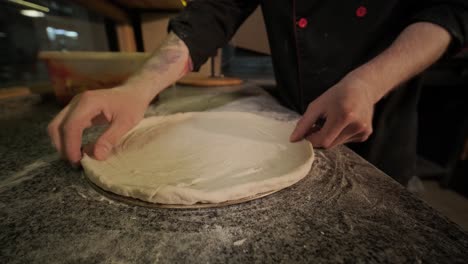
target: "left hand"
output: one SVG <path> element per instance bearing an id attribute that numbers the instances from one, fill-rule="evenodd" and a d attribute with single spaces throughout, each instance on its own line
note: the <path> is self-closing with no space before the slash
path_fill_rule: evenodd
<path id="1" fill-rule="evenodd" d="M 316 147 L 330 148 L 335 146 L 349 142 L 362 142 L 368 139 L 372 132 L 372 121 L 374 106 L 377 101 L 375 97 L 372 93 L 372 86 L 361 79 L 353 76 L 347 76 L 337 84 L 329 89 L 315 100 L 310 103 L 302 118 L 298 121 L 297 125 L 290 138 L 293 143 L 304 138 L 308 140 Z M 325 121 L 322 127 L 317 127 L 320 119 Z"/>

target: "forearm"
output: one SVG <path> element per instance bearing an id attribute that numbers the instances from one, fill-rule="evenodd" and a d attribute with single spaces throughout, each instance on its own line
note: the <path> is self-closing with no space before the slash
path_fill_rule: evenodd
<path id="1" fill-rule="evenodd" d="M 373 59 L 348 74 L 345 78 L 354 79 L 366 83 L 370 88 L 369 95 L 374 102 L 378 101 L 390 91 L 399 85 L 425 70 L 442 56 L 450 44 L 451 38 L 450 34 L 444 29 L 434 24 L 422 22 L 410 25 L 402 32 L 389 48 Z"/>
<path id="2" fill-rule="evenodd" d="M 162 44 L 143 65 L 140 70 L 128 79 L 124 86 L 135 90 L 135 92 L 141 93 L 148 101 L 148 102 L 163 90 L 191 71 L 191 61 L 188 48 L 183 41 L 179 39 L 177 35 L 171 32 Z"/>

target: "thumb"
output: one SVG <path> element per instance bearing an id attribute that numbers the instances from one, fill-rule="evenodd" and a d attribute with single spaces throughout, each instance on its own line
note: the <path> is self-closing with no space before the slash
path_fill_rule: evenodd
<path id="1" fill-rule="evenodd" d="M 109 127 L 98 139 L 95 144 L 94 149 L 94 157 L 99 160 L 103 160 L 107 159 L 113 149 L 119 141 L 134 125 L 130 122 L 125 122 L 121 120 L 116 119 Z"/>
<path id="2" fill-rule="evenodd" d="M 302 139 L 306 136 L 313 125 L 321 115 L 320 111 L 315 104 L 311 103 L 304 114 L 302 118 L 298 121 L 296 126 L 294 130 L 290 136 L 290 141 L 292 142 L 296 142 Z"/>

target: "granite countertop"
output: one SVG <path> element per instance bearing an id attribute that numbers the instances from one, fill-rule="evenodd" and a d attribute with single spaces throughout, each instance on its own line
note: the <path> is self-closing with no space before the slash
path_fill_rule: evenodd
<path id="1" fill-rule="evenodd" d="M 42 102 L 38 95 L 0 100 L 0 263 L 131 263 L 178 262 L 203 263 L 290 262 L 360 262 L 465 263 L 468 258 L 468 234 L 424 203 L 386 175 L 345 147 L 339 147 L 328 151 L 316 150 L 316 160 L 309 175 L 298 184 L 269 196 L 242 204 L 219 208 L 182 210 L 178 209 L 152 209 L 124 204 L 105 197 L 92 189 L 80 170 L 75 170 L 59 159 L 52 148 L 45 132 L 46 125 L 60 109 L 54 102 Z M 295 119 L 297 115 L 280 106 L 270 96 L 248 83 L 245 87 L 218 89 L 214 88 L 172 88 L 162 95 L 159 103 L 148 110 L 148 115 L 172 113 L 182 111 L 247 111 L 283 120 Z M 88 131 L 86 138 L 90 140 L 98 132 Z"/>

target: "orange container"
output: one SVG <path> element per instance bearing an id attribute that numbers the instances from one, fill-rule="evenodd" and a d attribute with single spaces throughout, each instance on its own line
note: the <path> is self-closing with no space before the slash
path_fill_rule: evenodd
<path id="1" fill-rule="evenodd" d="M 110 52 L 64 52 L 46 51 L 39 53 L 39 59 L 44 60 L 47 66 L 49 75 L 57 100 L 63 104 L 67 103 L 77 94 L 87 90 L 110 88 L 114 87 L 122 83 L 144 63 L 149 57 L 150 53 L 132 53 Z"/>

